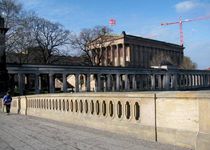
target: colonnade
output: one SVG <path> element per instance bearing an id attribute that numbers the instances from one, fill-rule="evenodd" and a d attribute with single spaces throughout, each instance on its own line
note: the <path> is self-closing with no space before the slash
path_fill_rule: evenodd
<path id="1" fill-rule="evenodd" d="M 131 44 L 125 44 L 121 43 L 123 44 L 118 44 L 110 45 L 106 47 L 101 48 L 102 53 L 103 51 L 103 55 L 100 66 L 124 66 L 122 67 L 131 66 L 137 66 L 149 68 L 151 65 L 150 63 L 154 56 L 159 56 L 157 57 L 166 56 L 176 59 L 176 60 L 173 61 L 178 63 L 175 65 L 179 65 L 182 60 L 183 55 L 183 51 L 174 49 L 172 50 L 170 49 L 158 48 L 146 46 Z M 99 59 L 94 57 L 92 58 L 96 60 L 91 60 L 94 62 L 98 63 Z M 93 52 L 94 54 L 94 49 Z M 158 65 L 160 64 L 155 64 Z"/>
<path id="2" fill-rule="evenodd" d="M 71 70 L 71 73 L 70 73 L 64 69 L 61 73 L 53 68 L 53 71 L 39 72 L 34 73 L 26 72 L 20 70 L 12 73 L 10 73 L 10 80 L 15 81 L 16 79 L 17 86 L 20 95 L 23 95 L 26 88 L 33 89 L 33 92 L 37 94 L 42 92 L 53 93 L 58 92 L 56 89 L 56 83 L 58 80 L 61 85 L 59 92 L 79 92 L 83 91 L 88 92 L 99 92 L 122 91 L 139 91 L 162 90 L 186 90 L 195 89 L 210 88 L 210 72 L 206 71 L 191 71 L 150 69 L 143 70 L 134 68 L 132 69 L 126 70 L 126 68 L 121 69 L 113 68 L 112 69 L 104 67 L 103 68 L 99 67 L 100 68 L 95 67 L 96 71 L 98 68 L 98 73 L 93 69 L 85 72 L 81 70 L 76 70 L 74 74 Z M 88 69 L 84 67 L 83 69 Z"/>

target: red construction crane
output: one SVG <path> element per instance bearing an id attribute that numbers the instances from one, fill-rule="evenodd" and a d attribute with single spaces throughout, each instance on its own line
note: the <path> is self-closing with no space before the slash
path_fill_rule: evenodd
<path id="1" fill-rule="evenodd" d="M 184 37 L 183 33 L 182 24 L 185 22 L 198 21 L 203 20 L 210 19 L 210 15 L 208 16 L 200 17 L 192 19 L 188 19 L 182 20 L 181 16 L 179 19 L 180 20 L 176 22 L 162 23 L 161 22 L 161 26 L 171 25 L 175 24 L 179 24 L 180 32 L 180 45 L 183 46 L 184 44 Z"/>

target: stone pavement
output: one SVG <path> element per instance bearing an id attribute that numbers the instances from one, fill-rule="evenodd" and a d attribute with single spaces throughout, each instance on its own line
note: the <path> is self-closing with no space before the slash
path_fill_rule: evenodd
<path id="1" fill-rule="evenodd" d="M 176 147 L 171 145 L 167 145 L 158 143 L 141 140 L 130 137 L 124 136 L 103 131 L 96 130 L 79 126 L 76 126 L 71 124 L 67 124 L 45 119 L 35 117 L 19 115 L 15 114 L 7 115 L 0 112 L 0 150 L 187 150 L 187 149 Z"/>

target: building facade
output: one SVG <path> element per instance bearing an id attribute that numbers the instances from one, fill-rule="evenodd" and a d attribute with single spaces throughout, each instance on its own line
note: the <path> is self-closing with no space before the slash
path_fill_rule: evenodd
<path id="1" fill-rule="evenodd" d="M 135 36 L 131 35 L 127 35 L 124 31 L 121 36 L 114 36 L 107 41 L 107 44 L 103 44 L 102 50 L 103 49 L 104 49 L 102 58 L 100 62 L 100 66 L 114 66 L 131 67 L 135 67 L 150 68 L 150 66 L 154 66 L 155 65 L 159 66 L 162 60 L 163 61 L 168 61 L 172 64 L 177 67 L 181 64 L 183 59 L 184 48 L 185 47 L 174 44 L 164 42 L 145 38 Z M 99 59 L 95 59 L 96 63 Z"/>

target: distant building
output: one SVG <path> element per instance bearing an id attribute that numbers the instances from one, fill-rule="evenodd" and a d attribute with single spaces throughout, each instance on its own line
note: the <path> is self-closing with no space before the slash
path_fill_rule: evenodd
<path id="1" fill-rule="evenodd" d="M 161 64 L 161 61 L 164 61 L 169 58 L 174 66 L 178 66 L 182 63 L 184 50 L 184 47 L 179 45 L 164 42 L 145 38 L 135 36 L 131 35 L 127 35 L 124 31 L 122 35 L 116 36 L 110 36 L 109 38 L 103 46 L 102 48 L 105 49 L 103 52 L 104 53 L 100 63 L 101 66 L 112 66 L 133 67 L 139 67 L 148 68 L 151 66 L 157 66 Z M 92 51 L 96 49 L 91 47 Z M 95 59 L 96 63 L 99 59 Z"/>

